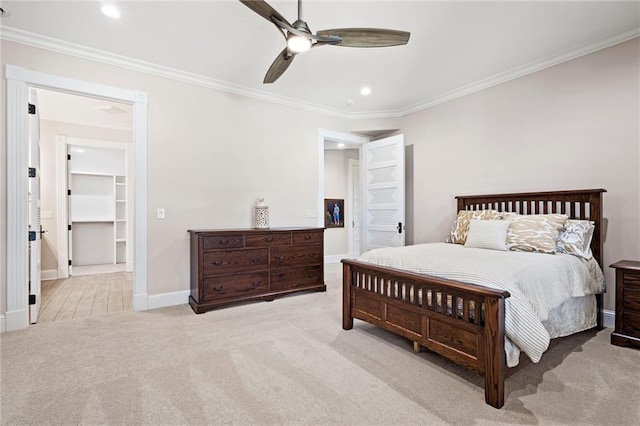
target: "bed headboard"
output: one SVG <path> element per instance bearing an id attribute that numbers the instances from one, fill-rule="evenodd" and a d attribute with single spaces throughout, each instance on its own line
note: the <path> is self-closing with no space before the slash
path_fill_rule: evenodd
<path id="1" fill-rule="evenodd" d="M 595 228 L 591 243 L 591 249 L 595 258 L 602 268 L 603 264 L 602 219 L 602 194 L 607 191 L 603 189 L 589 189 L 585 190 L 574 190 L 520 193 L 461 196 L 456 196 L 457 202 L 457 210 L 477 210 L 490 209 L 521 214 L 538 214 L 559 213 L 566 214 L 572 219 L 592 220 L 595 224 Z"/>

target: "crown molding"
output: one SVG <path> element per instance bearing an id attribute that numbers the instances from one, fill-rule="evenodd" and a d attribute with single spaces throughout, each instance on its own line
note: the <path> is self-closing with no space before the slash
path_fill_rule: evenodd
<path id="1" fill-rule="evenodd" d="M 577 49 L 572 50 L 559 55 L 551 56 L 545 59 L 521 66 L 485 79 L 453 90 L 449 92 L 436 96 L 423 102 L 397 112 L 401 116 L 405 116 L 428 108 L 443 103 L 504 83 L 580 57 L 632 39 L 640 36 L 640 28 L 635 28 L 601 41 L 583 46 Z"/>
<path id="2" fill-rule="evenodd" d="M 219 80 L 189 72 L 148 62 L 61 40 L 29 32 L 15 28 L 3 26 L 0 32 L 0 38 L 5 40 L 95 61 L 128 69 L 218 90 L 242 96 L 321 114 L 341 118 L 348 118 L 345 114 L 338 110 L 327 108 L 319 105 L 281 96 Z"/>
<path id="3" fill-rule="evenodd" d="M 259 100 L 329 116 L 352 120 L 365 119 L 399 118 L 524 76 L 632 39 L 640 36 L 640 28 L 635 28 L 612 37 L 554 56 L 515 68 L 510 70 L 433 97 L 403 109 L 351 114 L 291 98 L 281 96 L 188 72 L 143 61 L 136 59 L 29 32 L 10 27 L 3 26 L 0 32 L 0 39 L 23 44 L 141 72 L 226 92 Z"/>

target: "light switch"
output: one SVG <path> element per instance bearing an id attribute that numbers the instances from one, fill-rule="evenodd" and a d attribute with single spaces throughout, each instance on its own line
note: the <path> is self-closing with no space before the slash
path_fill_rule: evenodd
<path id="1" fill-rule="evenodd" d="M 165 212 L 164 208 L 157 208 L 157 219 L 165 219 Z"/>

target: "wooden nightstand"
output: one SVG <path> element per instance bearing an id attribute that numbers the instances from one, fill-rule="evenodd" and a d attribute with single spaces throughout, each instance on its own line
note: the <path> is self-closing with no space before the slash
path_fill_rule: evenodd
<path id="1" fill-rule="evenodd" d="M 623 260 L 609 266 L 616 269 L 616 300 L 615 329 L 611 336 L 611 343 L 620 346 L 626 346 L 640 348 L 640 262 L 636 261 Z"/>

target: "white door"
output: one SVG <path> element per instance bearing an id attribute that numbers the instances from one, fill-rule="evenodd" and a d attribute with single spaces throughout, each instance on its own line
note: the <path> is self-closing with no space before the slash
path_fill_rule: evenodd
<path id="1" fill-rule="evenodd" d="M 362 229 L 363 247 L 364 252 L 381 247 L 405 246 L 405 183 L 404 160 L 404 139 L 403 134 L 367 143 L 362 145 L 361 180 L 363 199 L 363 225 Z"/>
<path id="2" fill-rule="evenodd" d="M 29 224 L 29 289 L 30 323 L 37 323 L 40 303 L 41 283 L 41 239 L 42 233 L 40 217 L 40 175 L 39 164 L 40 158 L 39 135 L 39 121 L 37 103 L 37 96 L 35 88 L 29 88 L 29 109 L 28 122 L 29 128 L 28 132 L 29 138 L 29 169 L 28 198 L 29 202 L 28 206 Z"/>

